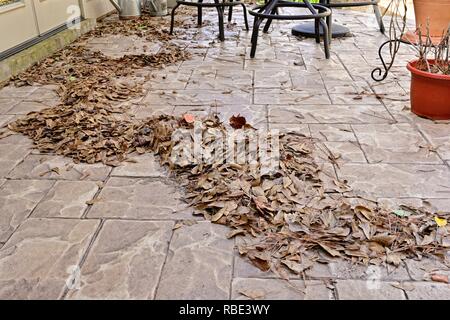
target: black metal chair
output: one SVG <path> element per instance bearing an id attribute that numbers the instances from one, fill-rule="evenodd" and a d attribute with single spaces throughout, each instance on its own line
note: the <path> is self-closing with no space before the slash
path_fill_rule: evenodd
<path id="1" fill-rule="evenodd" d="M 331 8 L 342 8 L 353 7 L 372 6 L 378 23 L 379 25 L 380 32 L 384 33 L 385 31 L 384 23 L 383 22 L 382 17 L 378 4 L 379 4 L 379 0 L 362 1 L 357 1 L 346 3 L 334 3 L 330 0 L 321 0 L 323 1 L 319 1 L 325 6 Z"/>
<path id="2" fill-rule="evenodd" d="M 191 1 L 187 0 L 177 0 L 177 4 L 175 6 L 172 10 L 171 15 L 171 21 L 170 34 L 173 34 L 175 13 L 176 9 L 181 5 L 193 6 L 197 7 L 198 12 L 197 23 L 199 27 L 202 25 L 202 9 L 205 7 L 215 7 L 217 11 L 218 15 L 219 27 L 219 37 L 220 41 L 225 41 L 224 32 L 224 11 L 225 7 L 229 7 L 228 16 L 228 21 L 232 21 L 232 15 L 233 7 L 238 5 L 242 6 L 244 14 L 244 19 L 246 30 L 249 30 L 248 22 L 247 17 L 247 11 L 246 7 L 244 3 L 240 1 L 228 0 L 213 0 L 213 2 L 204 2 L 204 0 Z"/>
<path id="3" fill-rule="evenodd" d="M 314 19 L 315 23 L 315 34 L 316 42 L 319 43 L 321 38 L 320 31 L 321 27 L 323 31 L 323 35 L 325 54 L 327 60 L 330 56 L 330 44 L 331 36 L 329 32 L 331 25 L 331 9 L 319 4 L 312 4 L 307 0 L 303 2 L 294 2 L 282 0 L 269 0 L 263 5 L 259 5 L 248 11 L 254 18 L 253 30 L 251 40 L 251 48 L 250 57 L 254 58 L 256 51 L 259 29 L 260 26 L 264 19 L 268 19 L 263 29 L 263 33 L 267 33 L 273 20 L 303 20 Z M 291 15 L 292 14 L 280 14 L 278 9 L 284 7 L 294 7 L 307 8 L 310 12 L 310 14 Z"/>

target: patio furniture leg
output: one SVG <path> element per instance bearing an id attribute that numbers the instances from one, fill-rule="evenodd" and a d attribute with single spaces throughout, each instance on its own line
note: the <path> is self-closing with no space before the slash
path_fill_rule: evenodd
<path id="1" fill-rule="evenodd" d="M 263 29 L 263 33 L 268 33 L 268 31 L 272 22 L 273 19 L 268 19 Z M 274 8 L 271 12 L 271 14 L 278 14 L 278 8 Z"/>
<path id="2" fill-rule="evenodd" d="M 242 3 L 244 17 L 244 21 L 247 32 L 249 29 L 249 27 L 247 15 L 247 9 L 244 3 Z"/>
<path id="3" fill-rule="evenodd" d="M 170 35 L 174 34 L 173 33 L 174 25 L 175 12 L 176 10 L 180 5 L 178 2 L 174 7 L 171 12 L 171 18 Z"/>
<path id="4" fill-rule="evenodd" d="M 381 13 L 378 5 L 373 5 L 374 11 L 378 24 L 379 24 L 380 32 L 384 34 L 385 32 L 385 27 L 383 22 Z"/>
<path id="5" fill-rule="evenodd" d="M 198 20 L 197 23 L 199 27 L 202 25 L 202 8 L 203 7 L 199 6 L 197 8 L 198 14 L 198 18 L 197 16 Z M 199 3 L 201 3 L 204 1 L 202 0 L 198 0 Z"/>
<path id="6" fill-rule="evenodd" d="M 251 40 L 251 44 L 252 44 L 251 48 L 250 57 L 253 58 L 254 58 L 256 51 L 258 36 L 259 29 L 261 22 L 262 24 L 263 19 L 255 16 L 254 21 L 253 30 Z"/>
<path id="7" fill-rule="evenodd" d="M 330 32 L 326 22 L 324 20 L 326 19 L 320 19 L 320 25 L 322 26 L 324 38 L 324 46 L 326 60 L 330 58 L 330 42 L 329 40 L 331 36 L 330 37 Z M 320 38 L 320 35 L 319 36 Z"/>
<path id="8" fill-rule="evenodd" d="M 231 22 L 232 20 L 232 18 L 233 6 L 229 6 L 228 17 L 228 22 Z M 231 2 L 233 2 L 233 0 L 228 0 Z"/>
<path id="9" fill-rule="evenodd" d="M 218 15 L 219 25 L 219 37 L 220 41 L 224 41 L 225 40 L 224 31 L 224 8 L 220 6 L 219 6 L 217 7 L 216 7 Z M 218 0 L 215 0 L 215 2 L 218 2 Z"/>
<path id="10" fill-rule="evenodd" d="M 332 12 L 330 15 L 326 17 L 326 23 L 328 27 L 329 37 L 328 42 L 331 43 L 332 39 Z"/>
<path id="11" fill-rule="evenodd" d="M 315 19 L 315 37 L 316 43 L 320 43 L 320 20 L 322 19 Z M 324 34 L 325 36 L 325 33 Z"/>

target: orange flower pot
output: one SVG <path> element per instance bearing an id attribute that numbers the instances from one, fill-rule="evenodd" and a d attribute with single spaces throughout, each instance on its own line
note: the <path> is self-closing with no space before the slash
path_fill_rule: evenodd
<path id="1" fill-rule="evenodd" d="M 427 31 L 427 24 L 429 20 L 429 25 L 430 35 L 434 43 L 438 42 L 449 26 L 450 22 L 450 0 L 413 0 L 415 15 L 416 27 L 421 30 L 422 35 L 426 37 Z"/>
<path id="2" fill-rule="evenodd" d="M 411 81 L 410 98 L 411 102 L 411 111 L 420 116 L 435 120 L 450 120 L 450 75 L 443 75 L 435 74 L 419 70 L 416 68 L 417 60 L 408 63 L 407 68 L 410 71 L 412 76 Z M 429 60 L 431 65 L 435 60 Z"/>

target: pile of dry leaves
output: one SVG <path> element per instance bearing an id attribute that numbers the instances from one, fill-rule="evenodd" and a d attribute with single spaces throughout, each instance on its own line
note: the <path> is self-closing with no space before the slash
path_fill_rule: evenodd
<path id="1" fill-rule="evenodd" d="M 116 103 L 143 95 L 142 83 L 150 78 L 152 70 L 189 59 L 191 55 L 185 48 L 172 44 L 167 31 L 167 19 L 152 19 L 144 15 L 140 20 L 120 21 L 116 19 L 107 19 L 95 29 L 71 45 L 9 80 L 16 86 L 31 85 L 35 83 L 57 85 L 62 104 L 37 112 L 33 112 L 9 125 L 9 129 L 27 135 L 33 139 L 37 148 L 44 152 L 50 152 L 71 157 L 76 161 L 92 163 L 101 161 L 112 166 L 125 159 L 128 153 L 136 151 L 139 143 L 135 141 L 140 124 L 135 122 L 127 111 Z M 157 53 L 151 54 L 128 55 L 118 58 L 109 57 L 98 51 L 93 51 L 85 46 L 86 40 L 95 36 L 102 36 L 106 34 L 136 35 L 152 42 L 162 43 L 161 48 Z M 147 76 L 143 78 L 135 75 L 138 70 L 141 75 L 144 68 L 148 69 Z"/>
<path id="2" fill-rule="evenodd" d="M 314 160 L 314 143 L 304 136 L 290 133 L 281 135 L 279 142 L 280 153 L 279 166 L 275 171 L 264 173 L 258 165 L 239 164 L 225 161 L 213 163 L 173 163 L 172 153 L 187 142 L 174 139 L 173 132 L 178 129 L 194 130 L 194 119 L 201 123 L 202 147 L 213 153 L 219 150 L 211 147 L 216 142 L 210 132 L 225 132 L 225 126 L 215 117 L 203 118 L 162 116 L 136 120 L 124 109 L 111 102 L 142 94 L 138 85 L 119 81 L 140 68 L 171 63 L 189 57 L 185 51 L 176 47 L 167 47 L 155 55 L 126 56 L 116 59 L 108 58 L 98 52 L 92 52 L 81 46 L 76 45 L 59 53 L 14 79 L 17 86 L 34 82 L 59 84 L 63 104 L 58 106 L 31 113 L 9 125 L 9 129 L 30 136 L 39 150 L 71 157 L 77 162 L 117 164 L 125 159 L 130 152 L 152 152 L 160 156 L 162 165 L 168 166 L 186 190 L 186 198 L 197 211 L 213 222 L 232 227 L 229 237 L 243 235 L 252 240 L 239 245 L 239 252 L 248 257 L 259 269 L 280 272 L 287 269 L 296 273 L 301 273 L 312 266 L 308 253 L 318 250 L 332 257 L 339 257 L 368 264 L 399 264 L 405 258 L 432 254 L 443 258 L 449 246 L 449 227 L 445 222 L 449 215 L 436 216 L 423 210 L 403 208 L 394 212 L 381 208 L 374 202 L 369 205 L 364 201 L 346 199 L 343 193 L 349 189 L 342 183 L 333 194 L 326 192 L 321 175 L 321 168 Z M 132 31 L 121 25 L 120 32 L 143 36 L 159 34 L 139 26 L 139 22 L 128 22 L 135 25 Z M 254 130 L 241 116 L 231 118 L 231 126 L 246 133 Z M 110 31 L 109 25 L 94 31 L 99 34 Z"/>
<path id="3" fill-rule="evenodd" d="M 163 163 L 170 166 L 187 192 L 187 200 L 210 221 L 232 227 L 229 238 L 239 235 L 247 235 L 255 239 L 250 243 L 239 245 L 240 253 L 247 256 L 256 266 L 265 271 L 270 269 L 279 273 L 286 268 L 298 274 L 313 265 L 307 256 L 314 249 L 319 249 L 329 255 L 367 264 L 388 264 L 399 265 L 403 259 L 425 255 L 435 255 L 443 258 L 450 247 L 449 227 L 444 222 L 450 217 L 448 213 L 438 217 L 423 210 L 409 208 L 393 211 L 381 208 L 375 201 L 368 206 L 367 201 L 344 198 L 343 192 L 326 193 L 320 175 L 321 167 L 313 160 L 314 144 L 310 139 L 298 134 L 285 134 L 280 137 L 280 166 L 274 173 L 262 175 L 259 167 L 225 162 L 208 165 L 203 163 L 180 166 L 170 162 L 170 151 L 180 143 L 186 145 L 186 141 L 179 142 L 171 140 L 172 128 L 182 125 L 187 126 L 182 119 L 172 119 L 168 123 L 166 118 L 152 123 L 157 126 L 150 128 L 149 136 L 158 135 L 157 139 L 151 137 L 150 141 L 161 141 L 150 148 L 160 155 Z M 225 130 L 222 124 L 215 118 L 203 120 L 203 148 L 211 150 L 210 146 L 215 143 L 210 134 L 210 130 Z M 254 130 L 248 125 L 244 131 Z"/>

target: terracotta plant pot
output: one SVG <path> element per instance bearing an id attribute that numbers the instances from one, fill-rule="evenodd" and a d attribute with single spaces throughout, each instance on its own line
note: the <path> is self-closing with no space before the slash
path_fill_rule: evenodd
<path id="1" fill-rule="evenodd" d="M 423 36 L 427 35 L 427 24 L 429 20 L 429 25 L 430 35 L 434 43 L 438 42 L 449 26 L 450 22 L 450 0 L 413 0 L 415 15 L 416 27 L 420 29 Z"/>
<path id="2" fill-rule="evenodd" d="M 420 116 L 435 120 L 450 120 L 450 75 L 443 75 L 435 74 L 419 70 L 416 68 L 417 60 L 408 63 L 407 68 L 411 73 L 412 76 L 411 81 L 410 98 L 411 102 L 411 111 Z M 434 63 L 434 60 L 429 60 L 430 65 Z"/>

